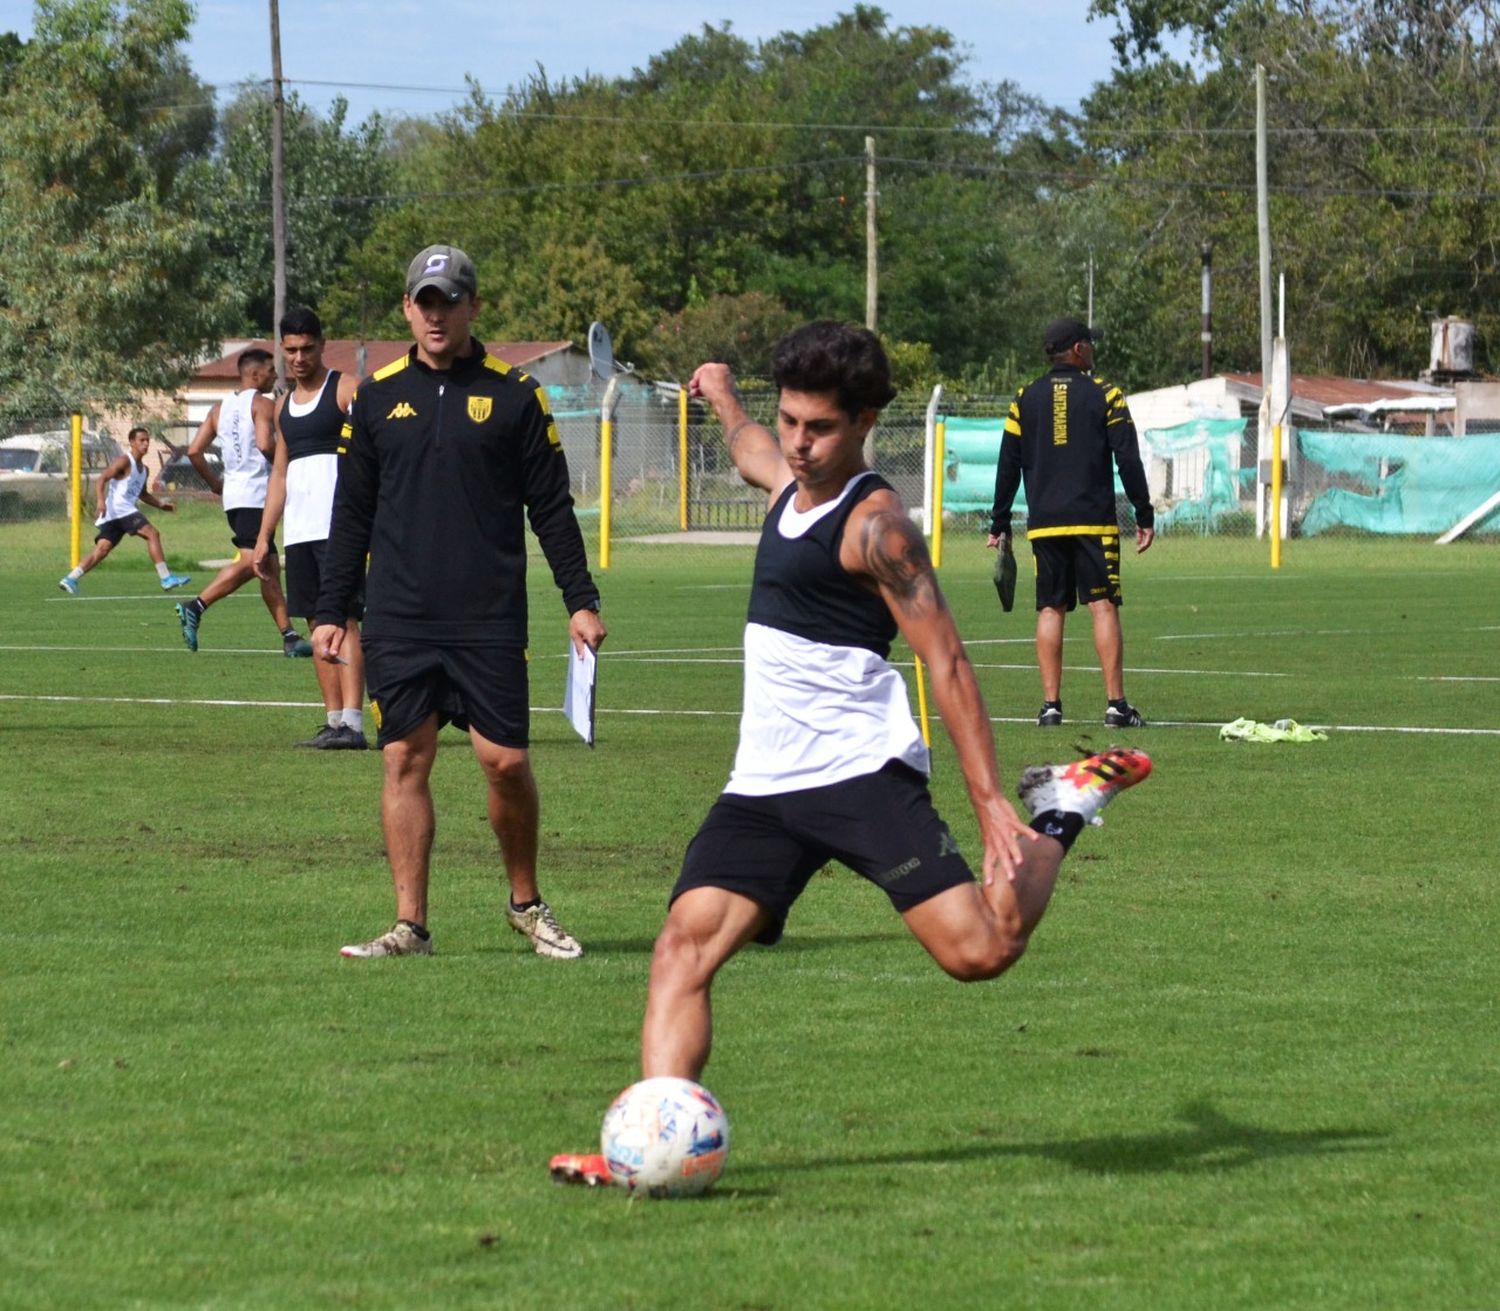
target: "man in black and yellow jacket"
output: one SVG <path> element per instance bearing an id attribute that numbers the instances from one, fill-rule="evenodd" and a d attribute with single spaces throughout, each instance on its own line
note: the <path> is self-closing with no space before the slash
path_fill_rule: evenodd
<path id="1" fill-rule="evenodd" d="M 1018 392 L 1010 407 L 1002 437 L 988 544 L 993 548 L 1008 544 L 1013 500 L 1024 479 L 1027 507 L 1027 533 L 1036 563 L 1037 650 L 1044 700 L 1037 723 L 1044 726 L 1062 725 L 1061 683 L 1065 615 L 1081 600 L 1088 606 L 1108 702 L 1103 722 L 1110 727 L 1141 727 L 1144 718 L 1124 697 L 1123 644 L 1120 620 L 1120 534 L 1115 505 L 1113 464 L 1135 512 L 1137 552 L 1146 551 L 1154 539 L 1154 513 L 1134 427 L 1122 391 L 1091 376 L 1096 333 L 1075 318 L 1055 320 L 1045 331 L 1044 348 L 1051 369 Z"/>
<path id="2" fill-rule="evenodd" d="M 397 898 L 397 923 L 382 937 L 341 949 L 351 958 L 430 953 L 426 890 L 435 822 L 429 781 L 440 727 L 448 721 L 467 731 L 488 783 L 488 807 L 510 883 L 509 922 L 545 957 L 575 959 L 583 949 L 558 923 L 536 887 L 538 796 L 529 760 L 525 519 L 529 518 L 562 595 L 574 647 L 597 649 L 606 635 L 569 489 L 568 468 L 544 390 L 528 375 L 489 355 L 470 333 L 478 305 L 475 265 L 457 248 L 432 245 L 411 262 L 403 308 L 416 342 L 407 354 L 360 384 L 339 451 L 339 475 L 313 642 L 318 659 L 338 660 L 344 610 L 369 561 L 363 634 L 369 694 L 384 757 L 383 828 Z"/>

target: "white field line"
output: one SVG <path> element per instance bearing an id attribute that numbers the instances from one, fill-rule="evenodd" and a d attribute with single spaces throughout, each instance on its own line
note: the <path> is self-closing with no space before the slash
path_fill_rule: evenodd
<path id="1" fill-rule="evenodd" d="M 129 602 L 152 601 L 175 601 L 195 594 L 179 588 L 172 592 L 152 594 L 110 595 L 63 595 L 46 598 L 49 603 L 62 603 L 75 605 L 82 602 Z M 228 600 L 260 599 L 260 594 L 258 589 L 237 591 L 221 598 L 213 604 L 217 605 Z"/>
<path id="2" fill-rule="evenodd" d="M 192 706 L 246 708 L 321 708 L 321 703 L 297 701 L 193 698 L 166 698 L 0 693 L 0 702 L 111 704 L 151 706 Z M 1331 732 L 1385 733 L 1404 735 L 1500 736 L 1500 728 L 1333 724 L 1308 724 L 1313 728 Z M 740 710 L 724 710 L 597 707 L 596 714 L 647 717 L 705 717 L 738 718 Z M 1150 728 L 1196 728 L 1216 730 L 1223 726 L 1216 721 L 1173 721 L 1152 719 Z M 1025 725 L 1034 723 L 1034 717 L 1029 716 L 990 716 L 992 723 Z M 562 713 L 558 706 L 532 706 L 534 713 Z"/>
<path id="3" fill-rule="evenodd" d="M 185 654 L 192 654 L 175 644 L 168 646 L 105 646 L 94 644 L 64 645 L 17 644 L 13 645 L 0 645 L 0 651 L 25 652 L 96 652 L 160 654 L 180 650 Z M 268 648 L 243 649 L 229 648 L 201 648 L 197 655 L 246 655 L 255 656 L 272 655 L 285 659 L 284 652 Z"/>
<path id="4" fill-rule="evenodd" d="M 1323 630 L 1291 629 L 1287 630 L 1245 630 L 1229 632 L 1204 632 L 1158 635 L 1143 640 L 1167 641 L 1221 639 L 1239 639 L 1269 637 L 1297 637 L 1354 635 L 1367 636 L 1378 630 L 1363 629 Z M 1483 632 L 1500 631 L 1500 626 L 1476 626 L 1456 629 L 1460 632 Z"/>

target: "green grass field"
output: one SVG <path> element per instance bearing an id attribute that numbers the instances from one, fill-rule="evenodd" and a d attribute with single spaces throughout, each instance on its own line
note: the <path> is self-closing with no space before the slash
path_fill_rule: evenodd
<path id="1" fill-rule="evenodd" d="M 433 778 L 439 813 L 430 959 L 346 962 L 336 948 L 386 928 L 392 904 L 378 826 L 379 755 L 289 751 L 321 721 L 309 664 L 285 660 L 259 600 L 245 594 L 211 611 L 191 657 L 139 543 L 127 540 L 73 600 L 56 590 L 67 547 L 58 524 L 0 525 L 0 836 L 8 904 L 0 935 L 0 1307 L 484 1307 L 1487 1308 L 1500 1296 L 1500 977 L 1492 767 L 1500 732 L 1496 546 L 1294 541 L 1274 577 L 1257 542 L 1169 538 L 1126 568 L 1128 692 L 1156 724 L 1130 736 L 1154 754 L 1156 775 L 1080 839 L 1027 959 L 998 982 L 960 987 L 933 968 L 877 891 L 841 869 L 815 878 L 781 946 L 732 961 L 716 987 L 717 1047 L 705 1079 L 729 1110 L 735 1141 L 725 1178 L 703 1201 L 658 1204 L 552 1185 L 549 1154 L 591 1147 L 607 1101 L 632 1078 L 650 948 L 683 847 L 728 773 L 740 691 L 737 652 L 751 552 L 619 544 L 607 577 L 598 748 L 588 752 L 554 710 L 534 714 L 534 756 L 543 796 L 543 890 L 589 951 L 576 965 L 539 959 L 503 924 L 497 858 L 468 744 L 449 730 Z M 1028 613 L 999 614 L 981 546 L 950 536 L 942 574 L 995 718 L 1004 772 L 1108 742 L 1085 623 L 1069 633 L 1065 730 L 1038 730 Z M 533 579 L 533 706 L 561 703 L 565 622 L 542 568 Z M 173 563 L 205 582 L 226 545 L 217 510 L 158 517 Z M 1221 744 L 1216 726 L 1240 716 L 1336 726 L 1323 744 Z M 951 751 L 938 741 L 934 792 L 968 851 L 976 839 Z"/>

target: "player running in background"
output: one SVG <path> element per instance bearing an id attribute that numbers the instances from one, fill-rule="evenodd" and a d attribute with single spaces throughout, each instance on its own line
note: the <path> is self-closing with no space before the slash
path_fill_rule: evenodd
<path id="1" fill-rule="evenodd" d="M 239 387 L 231 397 L 211 407 L 188 448 L 188 459 L 210 490 L 220 496 L 237 555 L 194 600 L 175 606 L 185 644 L 190 651 L 198 651 L 200 622 L 208 608 L 256 576 L 252 553 L 258 540 L 274 451 L 274 407 L 269 395 L 275 383 L 274 358 L 269 351 L 254 346 L 241 353 L 237 362 Z M 273 576 L 259 580 L 262 598 L 282 637 L 283 651 L 287 657 L 309 657 L 312 646 L 291 627 L 277 567 Z M 207 459 L 206 450 L 217 439 L 223 470 L 222 481 Z M 270 540 L 270 559 L 275 560 L 275 539 Z"/>
<path id="2" fill-rule="evenodd" d="M 139 501 L 167 513 L 175 511 L 175 503 L 158 499 L 146 489 L 147 474 L 143 461 L 151 443 L 147 428 L 137 427 L 130 430 L 127 440 L 128 452 L 116 458 L 100 475 L 96 483 L 96 534 L 94 550 L 58 582 L 60 589 L 77 596 L 81 578 L 105 559 L 126 534 L 136 535 L 145 542 L 164 592 L 183 586 L 192 580 L 189 576 L 172 573 L 166 563 L 159 532 L 138 508 Z"/>
<path id="3" fill-rule="evenodd" d="M 837 859 L 880 888 L 939 967 L 961 982 L 993 979 L 1018 961 L 1049 903 L 1061 863 L 1077 835 L 1117 793 L 1147 777 L 1151 763 L 1143 753 L 1113 749 L 1069 765 L 1032 766 L 1021 775 L 1020 797 L 1033 818 L 1025 825 L 1002 792 L 988 712 L 920 533 L 888 483 L 864 464 L 864 441 L 894 392 L 884 351 L 873 332 L 823 320 L 796 330 L 777 344 L 771 366 L 778 389 L 778 439 L 745 413 L 728 366 L 706 363 L 693 374 L 689 389 L 709 402 L 723 426 L 731 458 L 744 480 L 769 492 L 770 504 L 756 558 L 745 635 L 745 687 L 739 746 L 729 781 L 688 848 L 653 955 L 642 1035 L 641 1075 L 698 1078 L 710 1055 L 710 987 L 719 968 L 747 943 L 776 944 L 793 904 L 817 870 Z M 978 882 L 926 789 L 929 757 L 909 708 L 905 681 L 886 658 L 898 632 L 930 671 L 936 703 L 952 740 L 984 845 Z M 553 1158 L 554 1177 L 591 1183 L 608 1178 L 604 1158 L 592 1153 Z"/>
<path id="4" fill-rule="evenodd" d="M 324 339 L 321 321 L 311 309 L 291 309 L 280 321 L 281 345 L 294 388 L 276 402 L 277 440 L 260 531 L 253 557 L 256 571 L 263 579 L 275 576 L 274 531 L 284 516 L 286 595 L 289 613 L 306 620 L 310 631 L 319 592 L 338 473 L 338 446 L 358 380 L 327 368 L 323 362 Z M 296 743 L 297 747 L 338 750 L 368 748 L 363 726 L 364 664 L 358 624 L 363 609 L 361 588 L 351 596 L 340 663 L 313 662 L 327 721 L 312 738 Z"/>

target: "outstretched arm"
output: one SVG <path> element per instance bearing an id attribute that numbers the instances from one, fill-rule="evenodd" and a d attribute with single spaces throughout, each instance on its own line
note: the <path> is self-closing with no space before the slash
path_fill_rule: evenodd
<path id="1" fill-rule="evenodd" d="M 766 490 L 774 500 L 792 479 L 792 473 L 782 454 L 779 442 L 764 426 L 751 418 L 744 409 L 729 366 L 721 363 L 705 363 L 696 370 L 688 384 L 689 395 L 703 398 L 713 409 L 723 427 L 726 445 L 737 470 L 746 482 Z"/>
<path id="2" fill-rule="evenodd" d="M 880 491 L 867 498 L 850 517 L 841 546 L 841 562 L 850 573 L 867 578 L 879 590 L 906 641 L 931 672 L 934 697 L 946 729 L 954 745 L 984 844 L 983 880 L 988 884 L 998 878 L 1013 879 L 1021 862 L 1021 842 L 1036 838 L 1003 795 L 988 713 L 950 610 L 943 597 L 922 535 L 891 492 Z"/>

